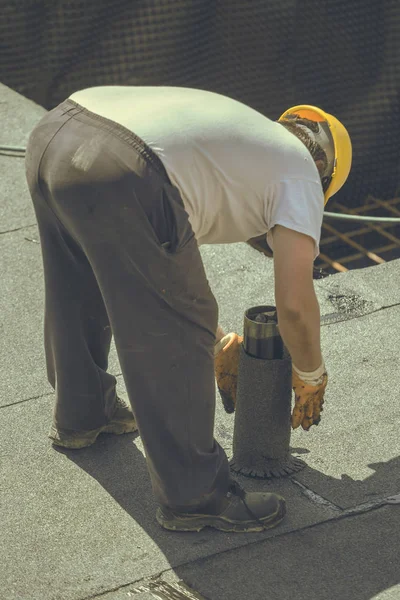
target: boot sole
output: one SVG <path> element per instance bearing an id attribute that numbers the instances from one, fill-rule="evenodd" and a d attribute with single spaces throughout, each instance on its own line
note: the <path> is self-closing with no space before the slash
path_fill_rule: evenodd
<path id="1" fill-rule="evenodd" d="M 159 524 L 166 530 L 180 532 L 198 532 L 207 527 L 213 528 L 223 532 L 236 533 L 243 533 L 260 532 L 275 527 L 282 521 L 286 513 L 285 502 L 280 500 L 278 510 L 275 514 L 264 519 L 260 519 L 262 525 L 257 522 L 251 521 L 231 521 L 214 515 L 179 516 L 175 515 L 167 509 L 159 507 L 156 513 L 156 518 Z"/>
<path id="2" fill-rule="evenodd" d="M 112 423 L 98 429 L 93 432 L 84 439 L 75 438 L 61 440 L 50 434 L 49 437 L 51 440 L 53 445 L 69 449 L 81 449 L 93 445 L 96 441 L 99 435 L 103 433 L 107 433 L 116 435 L 120 435 L 137 431 L 137 427 L 135 423 L 126 423 L 123 422 L 119 423 Z"/>

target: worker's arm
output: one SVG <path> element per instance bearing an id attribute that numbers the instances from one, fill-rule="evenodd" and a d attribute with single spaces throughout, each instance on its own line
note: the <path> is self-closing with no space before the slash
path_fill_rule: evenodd
<path id="1" fill-rule="evenodd" d="M 314 242 L 312 238 L 276 224 L 272 231 L 274 250 L 275 276 L 275 292 L 279 329 L 284 342 L 291 355 L 293 367 L 292 383 L 295 394 L 295 404 L 292 415 L 292 428 L 301 426 L 306 430 L 319 423 L 327 381 L 327 377 L 320 347 L 320 315 L 318 302 L 314 290 L 313 276 Z M 234 412 L 236 404 L 237 382 L 240 347 L 244 338 L 233 332 L 223 336 L 223 330 L 219 327 L 216 335 L 215 356 L 215 373 L 218 387 L 226 412 Z"/>
<path id="2" fill-rule="evenodd" d="M 307 430 L 313 425 L 319 425 L 324 399 L 324 394 L 328 379 L 320 348 L 320 314 L 319 305 L 315 294 L 313 280 L 314 240 L 308 236 L 276 224 L 272 231 L 274 249 L 275 293 L 280 333 L 291 355 L 293 367 L 292 383 L 295 394 L 295 404 L 292 415 L 292 425 L 294 429 L 300 426 Z"/>
<path id="3" fill-rule="evenodd" d="M 320 344 L 320 311 L 314 288 L 313 277 L 313 268 L 315 243 L 311 237 L 277 224 L 272 230 L 274 254 L 275 288 L 275 295 L 279 327 L 279 331 L 295 365 L 299 370 L 309 372 L 316 370 L 322 363 L 322 358 Z"/>

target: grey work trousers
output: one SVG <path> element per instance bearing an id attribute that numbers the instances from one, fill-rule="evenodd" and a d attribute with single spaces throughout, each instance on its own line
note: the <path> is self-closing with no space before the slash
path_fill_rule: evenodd
<path id="1" fill-rule="evenodd" d="M 208 283 L 195 237 L 178 190 L 170 181 L 159 157 L 137 136 L 122 126 L 89 111 L 69 99 L 43 117 L 30 135 L 26 154 L 26 174 L 39 229 L 44 272 L 45 300 L 44 340 L 48 380 L 55 391 L 54 426 L 77 431 L 97 428 L 107 423 L 114 410 L 116 394 L 116 378 L 107 371 L 110 345 L 113 334 L 125 384 L 145 450 L 147 464 L 155 496 L 160 504 L 174 508 L 200 506 L 209 495 L 224 494 L 229 487 L 229 468 L 226 454 L 214 438 L 215 388 L 213 353 L 218 317 L 218 307 Z"/>

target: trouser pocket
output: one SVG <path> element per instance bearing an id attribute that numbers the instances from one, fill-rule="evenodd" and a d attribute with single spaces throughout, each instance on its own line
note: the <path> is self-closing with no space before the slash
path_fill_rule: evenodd
<path id="1" fill-rule="evenodd" d="M 166 251 L 170 253 L 177 253 L 183 250 L 194 237 L 194 233 L 186 211 L 178 188 L 168 183 L 163 186 L 163 209 L 165 217 L 166 228 L 168 229 L 168 239 L 164 240 L 162 244 Z"/>
<path id="2" fill-rule="evenodd" d="M 139 200 L 144 210 L 158 242 L 164 249 L 168 253 L 173 254 L 177 253 L 184 249 L 188 243 L 194 239 L 194 234 L 178 188 L 167 181 L 160 183 L 159 179 L 154 180 L 154 173 L 145 175 L 153 179 L 147 179 L 147 188 L 153 190 L 150 194 L 138 195 Z"/>
<path id="3" fill-rule="evenodd" d="M 173 209 L 170 198 L 163 188 L 161 191 L 159 199 L 152 208 L 148 217 L 149 221 L 160 244 L 165 250 L 172 252 L 177 244 L 177 227 L 175 211 Z"/>

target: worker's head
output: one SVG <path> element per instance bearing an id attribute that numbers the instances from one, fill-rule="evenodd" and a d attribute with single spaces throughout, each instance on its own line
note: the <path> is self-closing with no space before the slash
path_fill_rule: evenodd
<path id="1" fill-rule="evenodd" d="M 311 153 L 320 174 L 326 204 L 329 198 L 339 190 L 345 182 L 350 171 L 352 156 L 352 149 L 350 137 L 345 127 L 333 116 L 316 107 L 307 105 L 301 105 L 288 109 L 277 121 L 302 141 Z"/>

